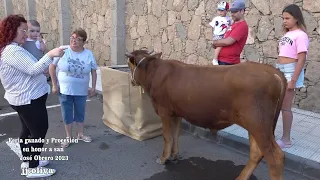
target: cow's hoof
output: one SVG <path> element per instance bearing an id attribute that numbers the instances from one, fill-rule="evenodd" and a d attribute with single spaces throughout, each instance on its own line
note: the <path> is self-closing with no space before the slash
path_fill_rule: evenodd
<path id="1" fill-rule="evenodd" d="M 178 160 L 176 159 L 174 160 L 169 161 L 174 164 L 178 164 Z"/>
<path id="2" fill-rule="evenodd" d="M 182 159 L 182 157 L 178 154 L 176 154 L 169 157 L 171 158 L 167 159 L 171 161 L 176 161 Z"/>
<path id="3" fill-rule="evenodd" d="M 167 162 L 165 160 L 161 160 L 161 158 L 157 158 L 156 163 L 161 164 L 159 165 L 163 165 Z"/>

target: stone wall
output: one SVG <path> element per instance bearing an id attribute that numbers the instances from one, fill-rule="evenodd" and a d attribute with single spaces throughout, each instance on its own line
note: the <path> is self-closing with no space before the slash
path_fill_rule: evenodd
<path id="1" fill-rule="evenodd" d="M 27 14 L 27 8 L 26 1 L 24 0 L 12 0 L 13 8 L 13 13 L 18 14 L 23 14 L 26 18 Z"/>
<path id="2" fill-rule="evenodd" d="M 198 64 L 209 64 L 213 56 L 213 52 L 211 47 L 212 39 L 212 29 L 208 24 L 216 14 L 216 4 L 219 0 L 159 0 L 155 1 L 149 0 L 126 0 L 126 9 L 127 13 L 126 22 L 127 31 L 126 46 L 127 50 L 130 51 L 143 47 L 153 48 L 156 52 L 163 52 L 163 58 L 174 58 L 187 63 Z M 320 17 L 320 9 L 315 7 L 320 7 L 320 0 L 280 0 L 246 0 L 246 6 L 247 8 L 245 18 L 249 25 L 249 36 L 245 47 L 241 56 L 243 61 L 253 61 L 262 63 L 275 64 L 278 53 L 278 45 L 277 41 L 282 35 L 282 25 L 281 10 L 288 4 L 295 3 L 302 8 L 307 26 L 310 39 L 310 50 L 306 67 L 306 88 L 300 89 L 294 103 L 300 108 L 309 110 L 320 111 L 320 84 L 318 84 L 320 77 L 319 48 L 320 34 Z"/>
<path id="3" fill-rule="evenodd" d="M 249 23 L 251 31 L 250 36 L 248 39 L 247 44 L 244 50 L 244 60 L 257 61 L 264 63 L 274 64 L 276 62 L 278 53 L 278 46 L 277 42 L 282 35 L 282 23 L 281 12 L 283 8 L 288 4 L 294 3 L 301 7 L 310 40 L 310 47 L 305 68 L 305 83 L 306 87 L 299 90 L 294 101 L 295 106 L 303 109 L 315 111 L 320 111 L 320 101 L 318 100 L 320 96 L 320 89 L 318 83 L 320 79 L 319 47 L 320 19 L 320 9 L 314 7 L 320 7 L 320 0 L 284 0 L 280 1 L 272 0 L 268 4 L 267 1 L 251 0 L 246 17 L 246 19 Z"/>
<path id="4" fill-rule="evenodd" d="M 35 0 L 36 14 L 36 19 L 40 24 L 42 33 L 48 33 L 43 35 L 46 41 L 47 47 L 49 50 L 59 46 L 59 37 L 58 22 L 59 24 L 58 2 L 55 0 L 37 0 L 36 2 Z"/>
<path id="5" fill-rule="evenodd" d="M 70 0 L 71 14 L 72 24 L 71 29 L 73 30 L 76 28 L 81 27 L 85 29 L 87 33 L 88 37 L 88 42 L 87 47 L 92 50 L 93 50 L 95 57 L 100 65 L 110 65 L 110 50 L 111 40 L 110 42 L 111 36 L 111 13 L 109 3 L 109 1 L 103 0 L 88 1 Z"/>
<path id="6" fill-rule="evenodd" d="M 155 1 L 149 0 L 127 0 L 126 9 L 127 7 L 127 18 L 126 16 L 127 33 L 126 44 L 128 52 L 141 47 L 153 48 L 157 52 L 162 52 L 164 58 L 169 58 L 178 59 L 184 62 L 198 64 L 208 64 L 208 60 L 212 58 L 212 49 L 210 46 L 210 42 L 212 38 L 212 29 L 207 25 L 209 18 L 213 17 L 215 3 L 212 1 L 200 1 L 196 0 L 192 1 L 164 0 L 159 0 Z"/>
<path id="7" fill-rule="evenodd" d="M 4 3 L 0 3 L 0 17 L 1 19 L 5 17 L 5 10 Z"/>

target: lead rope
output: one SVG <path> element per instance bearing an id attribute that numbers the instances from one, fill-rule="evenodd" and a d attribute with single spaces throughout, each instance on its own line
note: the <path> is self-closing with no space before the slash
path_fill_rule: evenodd
<path id="1" fill-rule="evenodd" d="M 132 116 L 132 114 L 131 111 L 132 113 L 131 108 L 131 82 L 130 84 L 131 80 L 130 77 L 130 73 L 128 73 L 128 78 L 129 92 L 129 112 Z"/>
<path id="2" fill-rule="evenodd" d="M 131 111 L 132 113 L 131 106 L 131 87 L 130 89 L 131 85 L 131 81 L 132 79 L 135 83 L 134 75 L 136 70 L 139 65 L 146 57 L 145 57 L 140 60 L 135 68 L 132 73 L 128 73 L 128 77 L 129 93 L 129 110 L 130 114 L 132 114 Z M 141 93 L 141 89 L 140 90 L 140 95 Z M 130 77 L 131 75 L 131 79 Z M 141 86 L 139 87 L 141 88 Z"/>

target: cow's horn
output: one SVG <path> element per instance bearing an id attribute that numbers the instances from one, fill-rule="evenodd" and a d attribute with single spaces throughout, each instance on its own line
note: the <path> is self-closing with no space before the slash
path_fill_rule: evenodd
<path id="1" fill-rule="evenodd" d="M 125 55 L 128 57 L 133 57 L 131 53 L 126 52 Z"/>

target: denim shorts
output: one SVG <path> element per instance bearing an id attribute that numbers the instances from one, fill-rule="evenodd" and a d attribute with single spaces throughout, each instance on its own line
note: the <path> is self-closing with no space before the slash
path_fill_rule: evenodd
<path id="1" fill-rule="evenodd" d="M 85 112 L 87 96 L 83 96 L 65 95 L 60 93 L 59 96 L 59 100 L 61 105 L 62 117 L 64 121 L 65 124 L 70 124 L 74 122 L 76 122 L 83 123 L 84 121 L 85 116 Z"/>
<path id="2" fill-rule="evenodd" d="M 287 82 L 291 81 L 292 78 L 294 73 L 295 69 L 297 63 L 295 61 L 294 63 L 282 64 L 276 64 L 276 68 L 277 68 L 282 72 L 283 72 L 285 77 L 287 80 Z M 306 87 L 304 85 L 304 71 L 303 68 L 296 82 L 296 88 Z"/>

